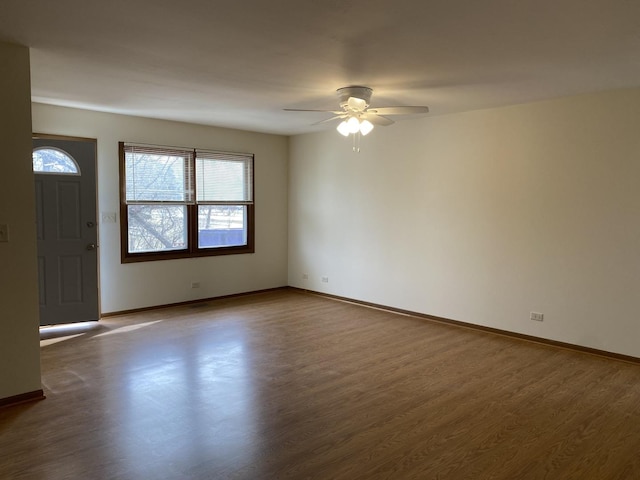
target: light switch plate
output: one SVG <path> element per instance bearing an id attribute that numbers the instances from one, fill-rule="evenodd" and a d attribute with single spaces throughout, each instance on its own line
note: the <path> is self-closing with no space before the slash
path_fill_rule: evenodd
<path id="1" fill-rule="evenodd" d="M 101 217 L 102 223 L 116 223 L 116 213 L 114 212 L 102 212 Z"/>

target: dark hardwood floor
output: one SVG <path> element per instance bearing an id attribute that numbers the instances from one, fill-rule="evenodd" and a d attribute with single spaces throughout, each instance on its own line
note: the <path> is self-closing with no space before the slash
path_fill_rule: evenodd
<path id="1" fill-rule="evenodd" d="M 633 364 L 390 313 L 294 291 L 284 290 L 105 319 L 90 327 L 78 326 L 64 334 L 51 329 L 43 332 L 42 361 L 46 400 L 0 410 L 0 479 L 452 479 L 640 479 L 640 366 Z"/>

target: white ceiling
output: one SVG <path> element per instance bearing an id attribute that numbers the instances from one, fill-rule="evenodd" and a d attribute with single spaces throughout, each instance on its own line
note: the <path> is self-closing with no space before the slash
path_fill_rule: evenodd
<path id="1" fill-rule="evenodd" d="M 352 84 L 373 87 L 372 106 L 428 105 L 433 115 L 520 103 L 556 97 L 640 85 L 640 0 L 625 0 L 233 0 L 3 0 L 0 9 L 0 40 L 31 46 L 33 100 L 38 102 L 279 134 L 295 134 L 331 127 L 311 125 L 330 115 L 284 112 L 284 108 L 337 108 L 335 89 Z"/>

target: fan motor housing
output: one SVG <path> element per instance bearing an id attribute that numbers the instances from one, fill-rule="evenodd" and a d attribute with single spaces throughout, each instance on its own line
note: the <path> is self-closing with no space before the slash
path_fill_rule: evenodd
<path id="1" fill-rule="evenodd" d="M 371 96 L 373 91 L 370 87 L 356 86 L 349 86 L 347 87 L 339 88 L 336 92 L 339 98 L 340 105 L 341 107 L 347 104 L 349 98 L 352 97 L 358 98 L 364 100 L 368 106 L 370 103 Z"/>

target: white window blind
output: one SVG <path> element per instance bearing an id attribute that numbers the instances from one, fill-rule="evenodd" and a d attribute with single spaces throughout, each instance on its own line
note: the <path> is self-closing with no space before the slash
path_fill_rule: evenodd
<path id="1" fill-rule="evenodd" d="M 126 200 L 128 204 L 140 202 L 147 203 L 165 202 L 188 203 L 193 203 L 194 199 L 193 178 L 193 168 L 194 150 L 165 147 L 160 147 L 130 144 L 125 144 Z"/>
<path id="2" fill-rule="evenodd" d="M 196 150 L 196 198 L 198 204 L 226 204 L 245 205 L 253 203 L 253 174 L 252 169 L 253 155 L 214 152 L 210 151 Z"/>

